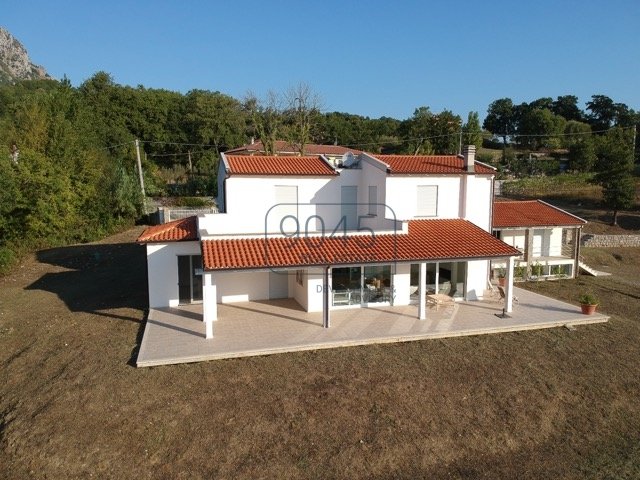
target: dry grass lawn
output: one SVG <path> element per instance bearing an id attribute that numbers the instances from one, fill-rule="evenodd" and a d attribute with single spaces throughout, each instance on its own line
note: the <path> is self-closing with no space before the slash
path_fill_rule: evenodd
<path id="1" fill-rule="evenodd" d="M 5 478 L 356 478 L 564 478 L 640 478 L 640 289 L 637 278 L 640 256 L 636 250 L 589 253 L 623 276 L 534 284 L 531 288 L 565 299 L 587 286 L 602 297 L 602 309 L 613 315 L 609 323 L 570 330 L 562 329 L 339 349 L 143 369 L 132 367 L 143 328 L 146 302 L 145 258 L 143 248 L 129 243 L 139 233 L 139 228 L 94 244 L 42 251 L 0 282 L 0 477 Z"/>

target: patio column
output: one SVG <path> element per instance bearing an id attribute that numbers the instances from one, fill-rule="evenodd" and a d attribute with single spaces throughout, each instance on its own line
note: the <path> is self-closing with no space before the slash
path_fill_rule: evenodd
<path id="1" fill-rule="evenodd" d="M 511 313 L 513 309 L 513 281 L 514 271 L 515 257 L 508 257 L 507 262 L 505 289 L 505 309 L 507 313 Z"/>
<path id="2" fill-rule="evenodd" d="M 527 268 L 525 276 L 526 279 L 530 278 L 533 252 L 533 242 L 534 232 L 532 228 L 527 228 L 525 232 L 525 260 L 527 264 Z"/>
<path id="3" fill-rule="evenodd" d="M 330 328 L 330 308 L 329 293 L 330 289 L 329 280 L 329 273 L 330 267 L 325 267 L 323 277 L 323 328 Z"/>
<path id="4" fill-rule="evenodd" d="M 583 227 L 576 227 L 574 230 L 574 244 L 575 242 L 574 249 L 574 262 L 572 274 L 572 278 L 577 278 L 579 270 L 580 256 L 580 251 L 581 229 Z"/>
<path id="5" fill-rule="evenodd" d="M 203 275 L 203 320 L 205 324 L 205 337 L 208 339 L 213 338 L 213 322 L 217 320 L 217 291 L 215 282 L 211 273 L 204 272 Z"/>
<path id="6" fill-rule="evenodd" d="M 426 320 L 426 263 L 422 261 L 419 265 L 419 280 L 418 295 L 419 299 L 418 308 L 418 316 L 419 320 Z"/>

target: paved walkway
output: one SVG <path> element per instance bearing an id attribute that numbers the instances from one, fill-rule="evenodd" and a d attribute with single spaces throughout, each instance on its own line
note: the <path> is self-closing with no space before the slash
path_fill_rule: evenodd
<path id="1" fill-rule="evenodd" d="M 218 305 L 219 320 L 214 323 L 214 339 L 204 339 L 205 333 L 201 305 L 150 310 L 137 360 L 137 366 L 150 366 L 318 349 L 379 343 L 385 343 L 556 327 L 566 325 L 580 325 L 607 321 L 608 317 L 600 314 L 589 316 L 582 315 L 579 307 L 516 288 L 515 293 L 519 300 L 509 318 L 499 318 L 503 303 L 496 299 L 477 302 L 461 302 L 440 307 L 437 311 L 430 307 L 427 312 L 427 320 L 417 320 L 417 306 L 331 310 L 331 328 L 322 328 L 322 313 L 307 313 L 293 300 L 259 301 Z"/>

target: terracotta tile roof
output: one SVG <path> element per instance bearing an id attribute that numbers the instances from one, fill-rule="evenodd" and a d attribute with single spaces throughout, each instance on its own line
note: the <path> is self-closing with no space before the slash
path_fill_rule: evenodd
<path id="1" fill-rule="evenodd" d="M 137 242 L 143 243 L 189 241 L 198 241 L 197 222 L 197 216 L 192 216 L 186 218 L 155 226 L 149 227 L 138 237 Z"/>
<path id="2" fill-rule="evenodd" d="M 455 174 L 466 173 L 463 158 L 455 155 L 423 155 L 419 156 L 403 155 L 373 155 L 374 157 L 388 165 L 391 174 Z M 481 164 L 475 163 L 475 172 L 482 174 L 495 174 L 495 170 Z"/>
<path id="3" fill-rule="evenodd" d="M 493 209 L 493 228 L 524 227 L 549 226 L 578 226 L 586 224 L 586 221 L 578 217 L 572 215 L 565 211 L 539 200 L 534 200 L 530 201 L 500 201 L 494 202 Z"/>
<path id="4" fill-rule="evenodd" d="M 405 261 L 420 261 L 446 259 L 490 258 L 520 255 L 520 251 L 513 248 L 472 223 L 461 219 L 410 220 L 408 233 L 378 235 L 374 237 L 366 236 L 326 237 L 322 240 L 318 238 L 268 238 L 203 240 L 202 247 L 205 270 L 215 270 L 269 268 L 301 266 L 354 264 Z"/>
<path id="5" fill-rule="evenodd" d="M 230 175 L 248 175 L 303 176 L 326 176 L 337 175 L 337 172 L 328 164 L 318 156 L 306 156 L 302 157 L 290 156 L 257 156 L 235 155 L 226 155 Z"/>
<path id="6" fill-rule="evenodd" d="M 305 154 L 312 155 L 342 155 L 349 152 L 356 154 L 362 153 L 358 150 L 336 145 L 305 144 Z M 264 147 L 261 141 L 257 141 L 257 142 L 229 150 L 225 153 L 230 154 L 255 153 L 264 153 Z M 297 155 L 298 153 L 292 144 L 285 141 L 276 141 L 274 145 L 276 153 L 281 154 Z"/>

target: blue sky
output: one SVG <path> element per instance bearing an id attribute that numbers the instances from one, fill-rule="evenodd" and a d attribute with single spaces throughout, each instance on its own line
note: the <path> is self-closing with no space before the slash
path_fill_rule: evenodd
<path id="1" fill-rule="evenodd" d="M 66 74 L 76 86 L 101 69 L 110 73 L 117 83 L 182 91 L 197 88 L 220 91 L 241 99 L 249 90 L 260 96 L 269 90 L 283 91 L 302 81 L 310 85 L 323 99 L 324 109 L 378 117 L 384 115 L 402 119 L 409 117 L 417 106 L 429 106 L 434 112 L 447 108 L 464 117 L 472 109 L 484 117 L 489 102 L 506 96 L 518 103 L 545 96 L 578 95 L 582 107 L 592 94 L 605 94 L 640 111 L 640 2 L 636 0 L 507 2 L 439 1 L 268 1 L 85 1 L 2 1 L 0 22 L 26 46 L 34 62 L 43 65 L 56 79 Z"/>

